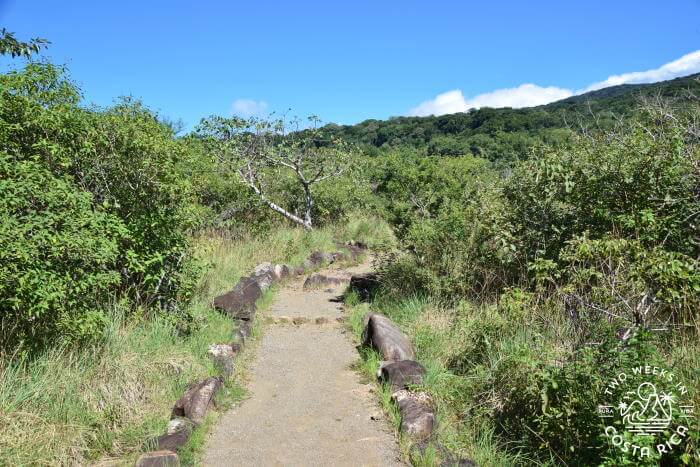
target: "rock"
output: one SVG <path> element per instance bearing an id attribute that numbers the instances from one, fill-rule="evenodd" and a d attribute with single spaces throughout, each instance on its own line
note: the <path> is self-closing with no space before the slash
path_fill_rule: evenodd
<path id="1" fill-rule="evenodd" d="M 415 353 L 413 347 L 408 339 L 391 320 L 378 313 L 370 312 L 365 317 L 365 326 L 362 335 L 362 346 L 370 346 L 380 352 L 383 360 L 390 361 L 411 360 L 415 360 Z"/>
<path id="2" fill-rule="evenodd" d="M 333 262 L 333 256 L 332 254 L 316 251 L 311 253 L 307 260 L 304 262 L 304 266 L 310 269 L 316 268 L 325 264 L 329 264 Z"/>
<path id="3" fill-rule="evenodd" d="M 347 246 L 354 247 L 361 250 L 367 250 L 369 246 L 365 243 L 360 241 L 350 240 L 351 241 L 347 242 Z"/>
<path id="4" fill-rule="evenodd" d="M 287 265 L 283 264 L 275 264 L 273 270 L 273 276 L 275 281 L 283 280 L 291 275 L 292 271 L 291 267 Z"/>
<path id="5" fill-rule="evenodd" d="M 263 291 L 271 286 L 275 279 L 274 270 L 274 266 L 269 262 L 265 262 L 256 266 L 253 273 L 251 277 L 255 279 L 260 287 Z"/>
<path id="6" fill-rule="evenodd" d="M 296 325 L 300 325 L 305 323 L 308 322 L 308 319 L 303 317 L 294 317 L 292 320 L 293 324 Z"/>
<path id="7" fill-rule="evenodd" d="M 344 252 L 340 251 L 339 251 L 332 253 L 333 261 L 333 262 L 344 261 L 348 260 L 349 256 L 349 255 Z"/>
<path id="8" fill-rule="evenodd" d="M 292 272 L 296 276 L 304 275 L 306 271 L 306 268 L 303 266 L 297 266 L 299 267 L 295 267 Z"/>
<path id="9" fill-rule="evenodd" d="M 339 277 L 328 276 L 321 274 L 313 274 L 307 278 L 303 285 L 303 289 L 318 288 L 328 286 L 336 286 L 344 283 L 347 280 Z"/>
<path id="10" fill-rule="evenodd" d="M 240 350 L 240 346 L 236 344 L 213 344 L 209 346 L 207 353 L 214 363 L 214 364 L 222 373 L 226 377 L 230 376 L 233 372 L 233 363 L 236 353 Z"/>
<path id="11" fill-rule="evenodd" d="M 171 420 L 168 424 L 166 433 L 157 439 L 157 445 L 159 450 L 166 450 L 175 451 L 182 446 L 186 444 L 189 438 L 193 424 L 189 419 L 177 417 Z"/>
<path id="12" fill-rule="evenodd" d="M 404 389 L 409 389 L 410 386 L 422 384 L 424 376 L 426 372 L 425 368 L 419 363 L 412 360 L 403 360 L 395 362 L 382 362 L 377 373 L 377 377 L 381 380 L 386 382 L 392 387 L 392 392 Z"/>
<path id="13" fill-rule="evenodd" d="M 214 299 L 214 307 L 221 311 L 226 313 L 237 319 L 251 320 L 254 317 L 256 301 L 262 296 L 262 289 L 255 278 L 249 277 L 243 277 L 231 291 Z"/>
<path id="14" fill-rule="evenodd" d="M 414 439 L 420 441 L 428 439 L 432 433 L 435 423 L 435 416 L 431 406 L 430 397 L 425 393 L 415 393 L 405 390 L 400 390 L 392 393 L 392 399 L 398 406 L 401 417 L 401 423 L 400 428 L 402 432 L 406 433 Z"/>
<path id="15" fill-rule="evenodd" d="M 192 428 L 193 424 L 189 419 L 180 417 L 176 417 L 171 419 L 168 423 L 166 430 L 166 434 L 173 434 L 184 430 L 188 430 Z"/>
<path id="16" fill-rule="evenodd" d="M 200 382 L 190 386 L 176 403 L 171 412 L 171 418 L 180 417 L 185 417 L 195 424 L 201 423 L 215 394 L 221 388 L 222 380 L 220 377 L 209 377 Z"/>
<path id="17" fill-rule="evenodd" d="M 356 292 L 362 301 L 369 301 L 377 291 L 381 285 L 376 273 L 365 273 L 365 274 L 352 275 L 348 289 Z"/>
<path id="18" fill-rule="evenodd" d="M 176 453 L 168 450 L 162 450 L 160 451 L 155 451 L 146 453 L 140 456 L 136 462 L 136 467 L 176 467 L 180 465 L 179 459 Z"/>
<path id="19" fill-rule="evenodd" d="M 241 319 L 235 321 L 236 326 L 236 330 L 234 332 L 234 340 L 236 344 L 240 345 L 244 344 L 247 339 L 252 333 L 253 322 L 249 320 L 245 320 Z"/>

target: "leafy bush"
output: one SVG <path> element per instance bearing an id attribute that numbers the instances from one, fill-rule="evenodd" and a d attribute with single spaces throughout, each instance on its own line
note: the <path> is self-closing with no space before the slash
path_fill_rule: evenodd
<path id="1" fill-rule="evenodd" d="M 54 340 L 80 340 L 99 334 L 105 319 L 104 311 L 99 304 L 120 280 L 116 267 L 120 241 L 126 237 L 126 229 L 119 219 L 94 207 L 90 193 L 79 190 L 68 177 L 56 177 L 35 160 L 17 161 L 5 153 L 0 153 L 0 265 L 0 308 L 4 311 L 0 317 L 0 335 L 4 347 L 36 347 Z"/>
<path id="2" fill-rule="evenodd" d="M 187 231 L 195 225 L 192 189 L 186 174 L 193 169 L 191 148 L 175 139 L 171 129 L 138 102 L 125 100 L 108 110 L 80 108 L 80 92 L 67 78 L 63 69 L 47 64 L 31 63 L 23 70 L 0 75 L 0 145 L 2 149 L 2 208 L 0 215 L 3 251 L 3 279 L 0 302 L 11 311 L 3 314 L 3 332 L 13 339 L 3 339 L 3 347 L 19 344 L 34 347 L 56 337 L 71 341 L 98 335 L 104 317 L 102 309 L 120 293 L 127 293 L 141 304 L 172 308 L 178 299 L 186 298 L 192 289 L 184 286 L 191 283 L 183 274 L 187 251 Z"/>

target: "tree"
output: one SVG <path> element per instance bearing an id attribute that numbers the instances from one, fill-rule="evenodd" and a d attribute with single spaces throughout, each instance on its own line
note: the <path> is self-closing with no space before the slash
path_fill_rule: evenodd
<path id="1" fill-rule="evenodd" d="M 45 48 L 49 43 L 46 39 L 38 38 L 34 38 L 27 42 L 23 42 L 19 41 L 15 38 L 14 33 L 7 31 L 4 27 L 0 31 L 0 55 L 10 55 L 13 57 L 28 57 L 39 52 L 41 48 Z"/>
<path id="2" fill-rule="evenodd" d="M 310 127 L 303 129 L 299 120 L 250 118 L 244 119 L 237 117 L 227 118 L 215 116 L 203 120 L 197 129 L 197 134 L 204 139 L 210 150 L 217 158 L 219 165 L 226 171 L 235 174 L 264 203 L 272 210 L 309 230 L 314 227 L 312 216 L 314 205 L 312 186 L 341 174 L 349 167 L 354 149 L 339 139 L 332 137 L 320 127 L 320 120 L 314 116 L 309 117 Z M 284 172 L 295 179 L 303 193 L 303 214 L 273 199 L 269 190 L 284 178 Z M 231 216 L 224 212 L 218 219 L 223 220 Z M 290 200 L 285 200 L 288 205 Z"/>

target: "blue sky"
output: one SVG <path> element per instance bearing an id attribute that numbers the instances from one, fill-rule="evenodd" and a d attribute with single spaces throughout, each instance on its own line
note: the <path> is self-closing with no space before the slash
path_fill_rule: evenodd
<path id="1" fill-rule="evenodd" d="M 89 102 L 107 106 L 119 95 L 135 95 L 158 112 L 191 126 L 208 114 L 254 113 L 291 108 L 296 115 L 318 114 L 325 121 L 349 123 L 398 115 L 454 112 L 473 106 L 526 105 L 561 98 L 603 82 L 650 81 L 700 71 L 700 0 L 514 1 L 341 1 L 145 1 L 0 0 L 0 25 L 24 38 L 40 36 L 53 42 L 44 56 L 67 66 Z M 658 71 L 606 81 L 610 76 L 649 70 Z"/>

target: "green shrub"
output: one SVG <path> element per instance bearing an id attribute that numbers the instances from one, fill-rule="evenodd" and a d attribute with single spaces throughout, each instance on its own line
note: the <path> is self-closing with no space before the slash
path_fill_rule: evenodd
<path id="1" fill-rule="evenodd" d="M 0 153 L 0 310 L 0 339 L 6 348 L 35 348 L 50 341 L 79 340 L 99 335 L 105 318 L 101 304 L 120 279 L 116 267 L 120 242 L 125 238 L 127 230 L 119 219 L 95 207 L 90 194 L 77 188 L 68 177 L 56 177 L 35 160 L 16 160 L 5 153 Z"/>
<path id="2" fill-rule="evenodd" d="M 3 341 L 3 348 L 20 343 L 32 347 L 52 339 L 77 340 L 99 335 L 105 307 L 120 293 L 127 293 L 140 304 L 172 310 L 191 293 L 191 282 L 187 277 L 187 231 L 195 225 L 196 208 L 188 175 L 192 171 L 194 154 L 189 146 L 175 139 L 170 127 L 159 122 L 157 116 L 138 103 L 127 99 L 107 110 L 80 108 L 80 92 L 61 68 L 41 63 L 31 63 L 23 70 L 0 74 L 0 145 L 2 149 L 2 210 L 0 216 L 3 251 L 3 277 L 0 302 L 13 311 L 3 314 L 3 332 L 14 337 Z"/>

